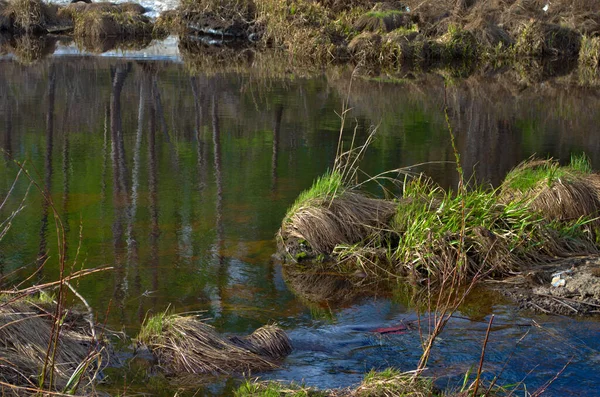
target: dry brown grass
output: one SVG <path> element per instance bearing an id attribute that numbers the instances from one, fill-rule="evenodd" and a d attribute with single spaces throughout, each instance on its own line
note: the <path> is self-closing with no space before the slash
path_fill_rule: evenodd
<path id="1" fill-rule="evenodd" d="M 374 198 L 370 198 L 362 194 L 349 191 L 341 192 L 338 197 L 315 197 L 300 203 L 284 222 L 280 231 L 280 236 L 289 252 L 293 251 L 292 243 L 301 240 L 305 241 L 315 255 L 321 254 L 329 255 L 338 244 L 355 244 L 370 236 L 376 230 L 383 228 L 395 212 L 397 206 L 393 202 Z"/>
<path id="2" fill-rule="evenodd" d="M 170 34 L 176 34 L 180 32 L 184 31 L 184 26 L 181 19 L 178 11 L 174 10 L 168 10 L 161 13 L 154 23 L 153 32 L 155 35 Z"/>
<path id="3" fill-rule="evenodd" d="M 182 316 L 161 314 L 151 318 L 145 322 L 144 326 L 139 336 L 139 341 L 147 345 L 156 356 L 161 367 L 171 374 L 189 373 L 194 374 L 229 374 L 276 369 L 278 362 L 291 352 L 291 344 L 286 334 L 278 327 L 271 325 L 257 329 L 253 334 L 242 338 L 236 337 L 229 339 L 218 334 L 215 329 L 197 317 L 191 316 Z"/>
<path id="4" fill-rule="evenodd" d="M 240 36 L 244 36 L 250 27 L 255 22 L 257 15 L 256 5 L 253 0 L 182 0 L 177 10 L 178 18 L 174 19 L 178 22 L 174 25 L 184 34 L 194 33 L 198 32 L 207 33 L 218 31 L 226 35 Z"/>
<path id="5" fill-rule="evenodd" d="M 362 383 L 355 389 L 350 392 L 348 396 L 355 397 L 394 397 L 399 396 L 422 397 L 429 397 L 434 395 L 432 379 L 420 377 L 415 377 L 413 373 L 403 373 L 394 369 L 387 369 L 380 372 L 372 371 L 366 375 Z"/>
<path id="6" fill-rule="evenodd" d="M 581 42 L 581 34 L 572 29 L 558 25 L 545 23 L 534 20 L 522 26 L 515 44 L 515 52 L 519 55 L 538 57 L 546 56 L 569 57 L 576 57 L 579 53 Z"/>
<path id="7" fill-rule="evenodd" d="M 501 188 L 500 201 L 507 202 L 522 201 L 532 210 L 540 213 L 550 221 L 572 222 L 582 218 L 590 218 L 590 226 L 600 227 L 600 175 L 581 173 L 574 171 L 565 171 L 553 160 L 526 161 L 518 166 L 508 175 Z M 533 175 L 531 181 L 527 184 L 527 188 L 520 188 L 518 178 L 522 178 L 524 173 Z M 539 171 L 540 177 L 536 176 Z"/>
<path id="8" fill-rule="evenodd" d="M 12 0 L 6 4 L 3 11 L 4 17 L 11 21 L 12 21 L 14 30 L 26 32 L 30 33 L 43 31 L 48 18 L 48 6 L 40 0 Z"/>
<path id="9" fill-rule="evenodd" d="M 39 304 L 28 302 L 22 299 L 16 302 L 0 302 L 0 380 L 16 387 L 27 387 L 35 389 L 39 387 L 38 378 L 41 374 L 46 360 L 48 346 L 50 338 L 54 311 L 54 307 L 44 307 Z M 80 382 L 81 389 L 86 389 L 91 383 L 95 376 L 95 369 L 91 362 L 96 360 L 99 365 L 100 351 L 93 339 L 89 334 L 89 325 L 82 326 L 81 320 L 68 315 L 63 322 L 58 348 L 55 358 L 54 372 L 52 390 L 63 392 L 71 386 L 69 380 L 77 371 L 79 366 L 86 363 Z M 21 389 L 14 389 L 18 395 L 33 394 Z M 45 376 L 46 384 L 42 386 L 49 390 L 49 376 Z"/>
<path id="10" fill-rule="evenodd" d="M 579 54 L 579 63 L 585 67 L 598 68 L 600 65 L 600 37 L 594 37 L 584 36 L 582 40 L 580 53 Z"/>
<path id="11" fill-rule="evenodd" d="M 77 37 L 92 37 L 96 38 L 113 37 L 130 38 L 134 37 L 151 36 L 153 29 L 153 25 L 148 17 L 143 15 L 145 9 L 137 4 L 130 3 L 116 4 L 102 2 L 89 4 L 83 3 L 74 3 L 58 11 L 58 16 L 65 18 L 69 18 L 73 21 L 74 27 L 73 35 Z"/>

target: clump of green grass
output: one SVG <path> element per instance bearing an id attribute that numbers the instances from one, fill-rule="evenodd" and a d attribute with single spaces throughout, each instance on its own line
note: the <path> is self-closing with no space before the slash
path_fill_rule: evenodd
<path id="1" fill-rule="evenodd" d="M 464 29 L 460 26 L 455 24 L 449 24 L 447 33 L 437 41 L 442 45 L 442 57 L 448 59 L 467 59 L 476 58 L 479 52 L 479 45 L 473 33 Z"/>
<path id="2" fill-rule="evenodd" d="M 139 332 L 138 336 L 138 340 L 144 343 L 151 341 L 160 341 L 165 335 L 164 331 L 166 331 L 170 326 L 170 320 L 174 318 L 165 311 L 152 316 L 145 319 Z"/>
<path id="3" fill-rule="evenodd" d="M 499 198 L 501 202 L 523 207 L 538 214 L 551 223 L 556 232 L 562 235 L 576 237 L 582 232 L 587 235 L 586 239 L 596 240 L 600 226 L 600 177 L 592 172 L 590 160 L 584 155 L 579 156 L 572 156 L 570 164 L 566 166 L 561 166 L 555 160 L 531 160 L 521 164 L 508 174 L 500 188 Z"/>
<path id="4" fill-rule="evenodd" d="M 279 233 L 282 244 L 289 254 L 305 250 L 310 252 L 304 259 L 314 259 L 316 253 L 333 257 L 334 263 L 320 264 L 350 277 L 358 271 L 376 279 L 417 275 L 417 278 L 441 279 L 456 271 L 462 281 L 485 276 L 502 276 L 521 269 L 531 263 L 548 261 L 557 256 L 596 253 L 598 249 L 595 244 L 600 226 L 600 176 L 591 172 L 591 164 L 586 156 L 573 156 L 570 165 L 562 167 L 553 160 L 526 162 L 509 173 L 499 189 L 479 186 L 457 191 L 445 191 L 426 177 L 409 178 L 404 184 L 403 195 L 392 201 L 366 197 L 350 187 L 339 174 L 327 174 L 299 197 L 286 216 Z"/>
<path id="5" fill-rule="evenodd" d="M 327 171 L 323 176 L 318 177 L 310 188 L 302 192 L 297 198 L 294 203 L 287 212 L 286 219 L 288 219 L 303 206 L 308 205 L 315 201 L 332 200 L 338 197 L 344 193 L 346 189 L 340 172 L 334 171 Z"/>
<path id="6" fill-rule="evenodd" d="M 301 385 L 291 384 L 284 384 L 272 381 L 246 380 L 234 393 L 234 397 L 326 397 L 328 394 L 324 392 Z"/>
<path id="7" fill-rule="evenodd" d="M 413 23 L 411 16 L 400 10 L 392 9 L 390 10 L 372 10 L 359 17 L 354 24 L 354 28 L 358 31 L 385 32 L 390 32 L 399 28 L 409 28 Z"/>
<path id="8" fill-rule="evenodd" d="M 581 47 L 579 54 L 579 64 L 585 67 L 598 68 L 600 65 L 600 37 L 582 36 Z"/>
<path id="9" fill-rule="evenodd" d="M 359 397 L 379 397 L 400 396 L 423 397 L 429 397 L 437 395 L 431 379 L 420 376 L 416 377 L 412 374 L 403 373 L 393 368 L 389 368 L 385 370 L 378 372 L 371 370 L 365 377 L 363 381 L 354 392 L 353 395 Z"/>
<path id="10" fill-rule="evenodd" d="M 311 188 L 302 193 L 287 213 L 279 234 L 279 239 L 283 244 L 289 256 L 295 257 L 298 247 L 292 248 L 289 244 L 297 244 L 301 241 L 306 242 L 299 245 L 302 250 L 309 249 L 309 256 L 322 254 L 329 256 L 337 244 L 353 244 L 362 240 L 376 229 L 383 226 L 394 212 L 395 203 L 371 198 L 363 194 L 352 191 L 344 180 L 344 177 L 340 171 L 334 170 L 317 179 Z"/>

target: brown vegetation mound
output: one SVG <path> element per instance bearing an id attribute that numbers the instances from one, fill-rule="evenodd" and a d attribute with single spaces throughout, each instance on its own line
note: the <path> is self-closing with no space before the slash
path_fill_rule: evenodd
<path id="1" fill-rule="evenodd" d="M 147 321 L 139 336 L 140 342 L 146 344 L 153 353 L 157 356 L 159 365 L 171 374 L 191 373 L 196 374 L 231 374 L 275 369 L 280 361 L 292 351 L 291 344 L 284 331 L 273 325 L 260 328 L 247 337 L 234 337 L 230 339 L 218 334 L 215 329 L 198 318 L 189 316 L 185 317 L 173 315 L 159 315 Z"/>
<path id="2" fill-rule="evenodd" d="M 500 200 L 504 202 L 522 201 L 532 210 L 540 213 L 549 221 L 562 221 L 570 222 L 585 218 L 590 218 L 589 223 L 596 228 L 600 227 L 600 174 L 580 174 L 572 173 L 547 177 L 541 179 L 532 186 L 525 189 L 521 189 L 513 187 L 515 179 L 525 172 L 536 172 L 540 169 L 545 169 L 549 167 L 558 166 L 554 161 L 548 160 L 530 161 L 523 163 L 514 169 L 508 176 L 501 187 Z"/>
<path id="3" fill-rule="evenodd" d="M 39 381 L 47 360 L 51 361 L 47 354 L 49 343 L 51 339 L 54 307 L 45 308 L 33 303 L 18 301 L 20 302 L 0 303 L 0 380 L 14 386 L 13 392 L 17 395 L 33 394 L 24 388 L 36 389 L 40 386 Z M 89 334 L 89 326 L 85 323 L 87 328 L 81 328 L 81 319 L 78 320 L 72 316 L 66 316 L 61 326 L 60 341 L 54 357 L 53 377 L 49 376 L 50 366 L 48 367 L 43 387 L 48 390 L 51 377 L 53 382 L 52 390 L 64 391 L 76 385 L 68 382 L 72 377 L 77 380 L 76 373 L 82 369 L 80 386 L 83 386 L 91 382 L 95 370 L 90 362 L 100 358 L 92 337 Z M 9 389 L 3 388 L 4 393 Z"/>
<path id="4" fill-rule="evenodd" d="M 360 32 L 363 31 L 367 31 L 378 32 L 376 31 L 390 32 L 399 28 L 410 28 L 413 23 L 413 18 L 411 14 L 404 11 L 406 9 L 400 4 L 379 3 L 374 6 L 372 10 L 358 18 L 354 23 L 354 29 Z"/>
<path id="5" fill-rule="evenodd" d="M 186 33 L 216 34 L 239 37 L 245 36 L 250 24 L 253 23 L 257 16 L 257 10 L 254 1 L 250 0 L 225 0 L 221 1 L 207 0 L 183 0 L 178 8 L 180 23 Z"/>
<path id="6" fill-rule="evenodd" d="M 40 0 L 12 0 L 12 1 L 0 3 L 0 9 L 3 20 L 2 25 L 4 25 L 6 30 L 14 30 L 20 32 L 39 32 L 43 31 L 45 26 L 51 17 L 52 8 Z"/>
<path id="7" fill-rule="evenodd" d="M 77 3 L 71 4 L 60 11 L 60 15 L 67 15 L 71 17 L 74 22 L 74 35 L 82 37 L 84 36 L 93 37 L 138 37 L 151 35 L 153 28 L 152 24 L 149 18 L 143 15 L 145 9 L 137 4 L 131 3 L 116 4 L 104 2 L 87 4 L 85 3 Z"/>
<path id="8" fill-rule="evenodd" d="M 378 229 L 385 225 L 396 210 L 396 204 L 390 201 L 366 197 L 362 194 L 347 191 L 334 199 L 327 197 L 315 198 L 304 203 L 284 222 L 280 231 L 280 235 L 288 253 L 294 255 L 295 250 L 294 245 L 300 240 L 305 242 L 315 255 L 329 255 L 338 244 L 354 244 L 361 241 Z"/>

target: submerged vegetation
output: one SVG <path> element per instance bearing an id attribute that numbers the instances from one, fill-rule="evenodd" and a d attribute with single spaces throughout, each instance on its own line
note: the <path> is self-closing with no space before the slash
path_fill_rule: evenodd
<path id="1" fill-rule="evenodd" d="M 301 195 L 285 217 L 278 235 L 281 250 L 290 261 L 298 262 L 321 255 L 331 259 L 314 264 L 318 268 L 329 268 L 352 279 L 357 272 L 372 280 L 383 278 L 409 277 L 417 281 L 443 279 L 458 268 L 460 278 L 466 281 L 486 276 L 501 277 L 522 270 L 535 263 L 551 261 L 557 257 L 597 253 L 598 216 L 600 209 L 600 192 L 599 177 L 591 172 L 587 157 L 574 157 L 568 166 L 559 166 L 555 160 L 530 160 L 515 168 L 506 178 L 500 188 L 495 189 L 478 186 L 446 192 L 423 175 L 406 177 L 401 183 L 402 195 L 392 199 L 370 198 L 349 183 L 343 183 L 341 171 L 336 169 L 317 180 L 311 189 Z M 458 260 L 465 254 L 464 263 Z"/>

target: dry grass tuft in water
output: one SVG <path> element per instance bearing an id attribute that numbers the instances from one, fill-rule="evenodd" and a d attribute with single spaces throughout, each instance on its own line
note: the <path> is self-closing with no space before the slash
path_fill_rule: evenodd
<path id="1" fill-rule="evenodd" d="M 13 386 L 12 390 L 4 386 L 3 393 L 12 392 L 16 395 L 36 394 L 23 388 L 37 389 L 41 385 L 45 391 L 49 389 L 49 376 L 45 376 L 46 384 L 39 385 L 38 380 L 45 365 L 55 307 L 47 307 L 22 299 L 16 302 L 0 301 L 0 380 Z M 95 371 L 100 367 L 102 347 L 91 337 L 88 322 L 78 321 L 70 315 L 62 319 L 60 342 L 56 353 L 52 389 L 57 392 L 68 393 L 89 389 L 95 377 Z"/>
<path id="2" fill-rule="evenodd" d="M 361 241 L 386 224 L 395 212 L 396 206 L 393 202 L 371 198 L 361 193 L 351 191 L 348 187 L 344 185 L 340 173 L 332 172 L 318 179 L 311 189 L 301 194 L 289 211 L 280 230 L 279 235 L 288 253 L 294 255 L 295 249 L 291 246 L 286 246 L 287 242 L 302 240 L 306 242 L 314 255 L 329 255 L 338 244 L 354 244 Z"/>
<path id="3" fill-rule="evenodd" d="M 291 344 L 285 332 L 277 327 L 272 325 L 259 328 L 251 336 L 227 338 L 218 334 L 214 328 L 195 316 L 184 316 L 160 314 L 148 319 L 144 324 L 138 338 L 139 342 L 146 344 L 157 357 L 160 366 L 171 374 L 189 373 L 194 374 L 238 374 L 246 372 L 271 370 L 277 368 L 279 362 L 291 352 Z"/>

